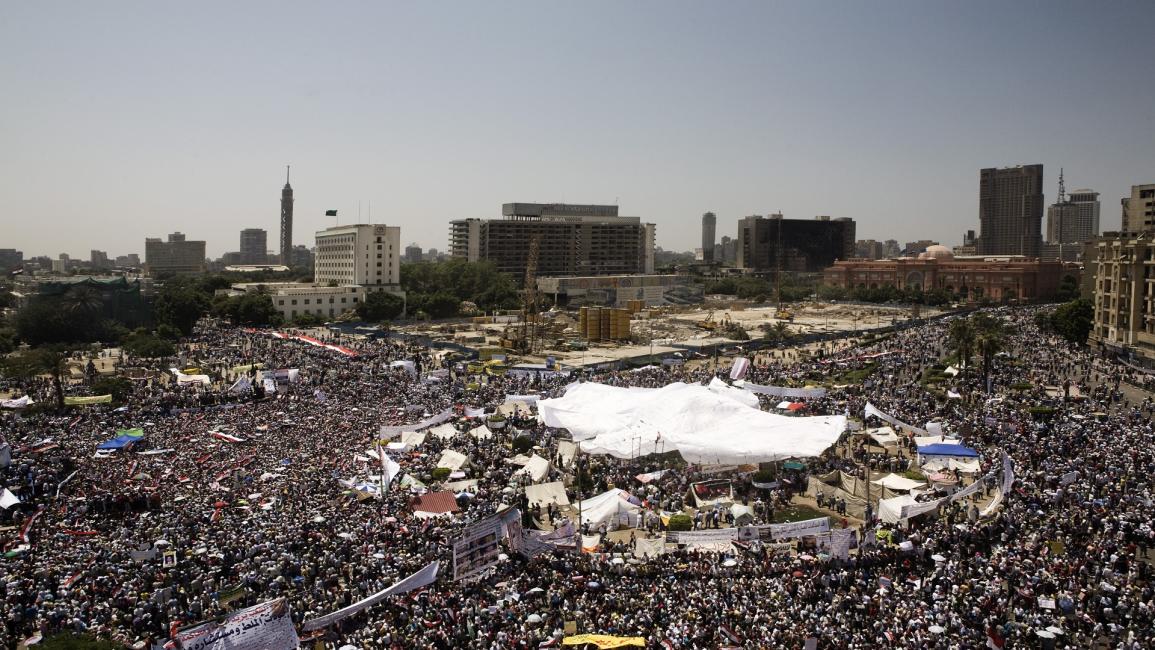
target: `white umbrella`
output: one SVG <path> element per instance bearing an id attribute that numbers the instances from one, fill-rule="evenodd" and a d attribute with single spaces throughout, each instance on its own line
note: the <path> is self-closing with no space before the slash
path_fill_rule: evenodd
<path id="1" fill-rule="evenodd" d="M 737 565 L 737 561 L 734 559 L 728 559 L 722 563 L 722 566 L 727 567 L 732 567 Z"/>
<path id="2" fill-rule="evenodd" d="M 943 556 L 939 554 L 935 554 L 931 556 L 932 557 L 930 558 L 936 562 L 945 562 L 946 558 Z"/>
<path id="3" fill-rule="evenodd" d="M 932 625 L 927 629 L 931 632 L 935 634 L 940 634 L 945 632 L 945 628 L 938 625 Z"/>
<path id="4" fill-rule="evenodd" d="M 624 564 L 624 559 L 620 557 L 616 557 L 611 560 L 611 563 L 617 565 Z"/>
<path id="5" fill-rule="evenodd" d="M 535 613 L 536 614 L 531 614 L 525 619 L 529 623 L 542 623 L 542 617 Z"/>

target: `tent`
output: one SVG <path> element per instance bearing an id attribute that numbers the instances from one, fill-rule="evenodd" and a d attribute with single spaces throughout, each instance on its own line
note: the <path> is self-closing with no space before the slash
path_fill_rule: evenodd
<path id="1" fill-rule="evenodd" d="M 930 435 L 926 436 L 914 436 L 912 439 L 916 447 L 923 447 L 938 443 L 944 443 L 957 444 L 961 442 L 958 438 L 951 438 L 944 435 Z"/>
<path id="2" fill-rule="evenodd" d="M 767 413 L 743 401 L 756 396 L 739 389 L 674 383 L 661 388 L 618 387 L 587 382 L 568 386 L 562 397 L 540 401 L 537 408 L 546 426 L 567 429 L 584 452 L 595 454 L 607 454 L 619 458 L 631 458 L 677 450 L 687 462 L 706 464 L 744 464 L 818 456 L 835 442 L 846 428 L 846 416 L 794 417 Z"/>
<path id="3" fill-rule="evenodd" d="M 980 462 L 976 459 L 964 460 L 956 458 L 936 458 L 923 463 L 920 467 L 925 471 L 934 472 L 944 470 L 957 470 L 960 472 L 973 474 L 981 471 Z"/>
<path id="4" fill-rule="evenodd" d="M 414 498 L 412 502 L 413 514 L 419 518 L 426 518 L 446 514 L 450 514 L 459 511 L 455 496 L 452 492 L 432 492 Z"/>
<path id="5" fill-rule="evenodd" d="M 901 511 L 904 506 L 918 504 L 915 498 L 909 495 L 900 495 L 892 498 L 879 500 L 878 505 L 878 516 L 881 521 L 885 523 L 896 523 L 901 520 Z"/>
<path id="6" fill-rule="evenodd" d="M 872 485 L 877 485 L 898 491 L 908 491 L 916 488 L 925 487 L 925 482 L 911 479 L 891 473 L 880 479 L 871 481 Z"/>
<path id="7" fill-rule="evenodd" d="M 443 440 L 448 440 L 458 435 L 459 433 L 453 425 L 449 423 L 443 423 L 429 430 L 427 433 L 431 434 Z"/>
<path id="8" fill-rule="evenodd" d="M 550 466 L 549 461 L 535 454 L 534 454 L 525 465 L 522 469 L 519 470 L 515 473 L 527 475 L 534 483 L 541 481 L 548 474 Z"/>
<path id="9" fill-rule="evenodd" d="M 97 449 L 102 450 L 110 450 L 129 449 L 144 438 L 144 433 L 142 429 L 130 429 L 128 430 L 119 430 L 117 437 L 97 445 Z"/>
<path id="10" fill-rule="evenodd" d="M 938 460 L 955 459 L 964 461 L 977 460 L 980 454 L 975 450 L 960 443 L 942 442 L 923 446 L 917 447 L 918 461 L 920 465 L 931 460 Z"/>
<path id="11" fill-rule="evenodd" d="M 479 440 L 487 440 L 492 438 L 494 434 L 486 425 L 483 424 L 470 430 L 468 434 Z"/>
<path id="12" fill-rule="evenodd" d="M 459 470 L 470 462 L 467 456 L 453 450 L 445 449 L 442 453 L 435 467 L 443 468 L 448 468 L 454 471 Z"/>
<path id="13" fill-rule="evenodd" d="M 565 506 L 570 504 L 563 482 L 551 482 L 525 486 L 525 493 L 527 501 L 530 507 L 540 503 L 543 508 L 551 503 L 560 506 Z"/>
<path id="14" fill-rule="evenodd" d="M 898 445 L 898 436 L 892 427 L 880 427 L 880 428 L 865 429 L 864 434 L 876 441 L 881 447 L 893 447 Z"/>
<path id="15" fill-rule="evenodd" d="M 730 506 L 730 511 L 734 519 L 734 524 L 737 526 L 742 526 L 753 522 L 753 512 L 751 508 L 745 505 L 735 503 Z"/>
<path id="16" fill-rule="evenodd" d="M 614 488 L 594 497 L 581 501 L 579 509 L 581 513 L 581 522 L 596 526 L 605 523 L 609 526 L 618 523 L 624 523 L 629 527 L 637 527 L 639 520 L 640 505 L 631 502 L 629 493 L 617 488 Z"/>
<path id="17" fill-rule="evenodd" d="M 424 443 L 427 434 L 423 432 L 415 432 L 412 431 L 408 432 L 402 432 L 400 442 L 411 448 L 417 447 Z"/>

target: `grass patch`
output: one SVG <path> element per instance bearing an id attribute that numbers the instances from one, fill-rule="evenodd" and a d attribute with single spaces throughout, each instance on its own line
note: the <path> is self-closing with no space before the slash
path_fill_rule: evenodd
<path id="1" fill-rule="evenodd" d="M 868 363 L 865 367 L 855 370 L 848 371 L 836 376 L 831 380 L 835 384 L 861 384 L 878 369 L 878 363 Z"/>
<path id="2" fill-rule="evenodd" d="M 905 471 L 903 474 L 904 477 L 912 480 L 921 481 L 925 481 L 927 477 L 922 473 L 914 469 Z"/>
<path id="3" fill-rule="evenodd" d="M 793 504 L 785 509 L 775 510 L 771 523 L 789 523 L 817 518 L 827 516 L 820 512 L 807 506 Z"/>

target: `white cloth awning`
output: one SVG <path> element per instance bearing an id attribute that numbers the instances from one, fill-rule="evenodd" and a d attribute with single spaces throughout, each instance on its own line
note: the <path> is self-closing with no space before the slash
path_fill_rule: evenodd
<path id="1" fill-rule="evenodd" d="M 470 430 L 468 434 L 480 440 L 487 440 L 492 438 L 494 434 L 487 426 L 483 424 Z"/>

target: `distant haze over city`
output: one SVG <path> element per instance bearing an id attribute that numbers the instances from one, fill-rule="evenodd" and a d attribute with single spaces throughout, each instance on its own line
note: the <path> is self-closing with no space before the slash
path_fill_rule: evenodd
<path id="1" fill-rule="evenodd" d="M 502 203 L 518 201 L 618 204 L 621 213 L 656 224 L 657 244 L 670 251 L 701 246 L 700 215 L 715 212 L 717 237 L 736 235 L 738 219 L 753 214 L 855 219 L 858 239 L 930 240 L 958 245 L 965 230 L 978 230 L 979 169 L 1041 163 L 1046 204 L 1054 203 L 1060 166 L 1069 188 L 1100 191 L 1103 232 L 1119 228 L 1121 200 L 1135 184 L 1155 182 L 1155 87 L 1149 81 L 1155 46 L 1150 34 L 1150 3 L 673 3 L 323 4 L 258 2 L 181 4 L 7 3 L 0 14 L 0 228 L 0 246 L 38 256 L 144 253 L 144 239 L 179 231 L 206 244 L 211 258 L 236 249 L 242 228 L 267 229 L 269 249 L 277 249 L 280 192 L 290 163 L 295 197 L 294 244 L 314 245 L 313 232 L 336 223 L 372 222 L 401 227 L 401 242 L 446 250 L 451 219 L 500 218 Z"/>

